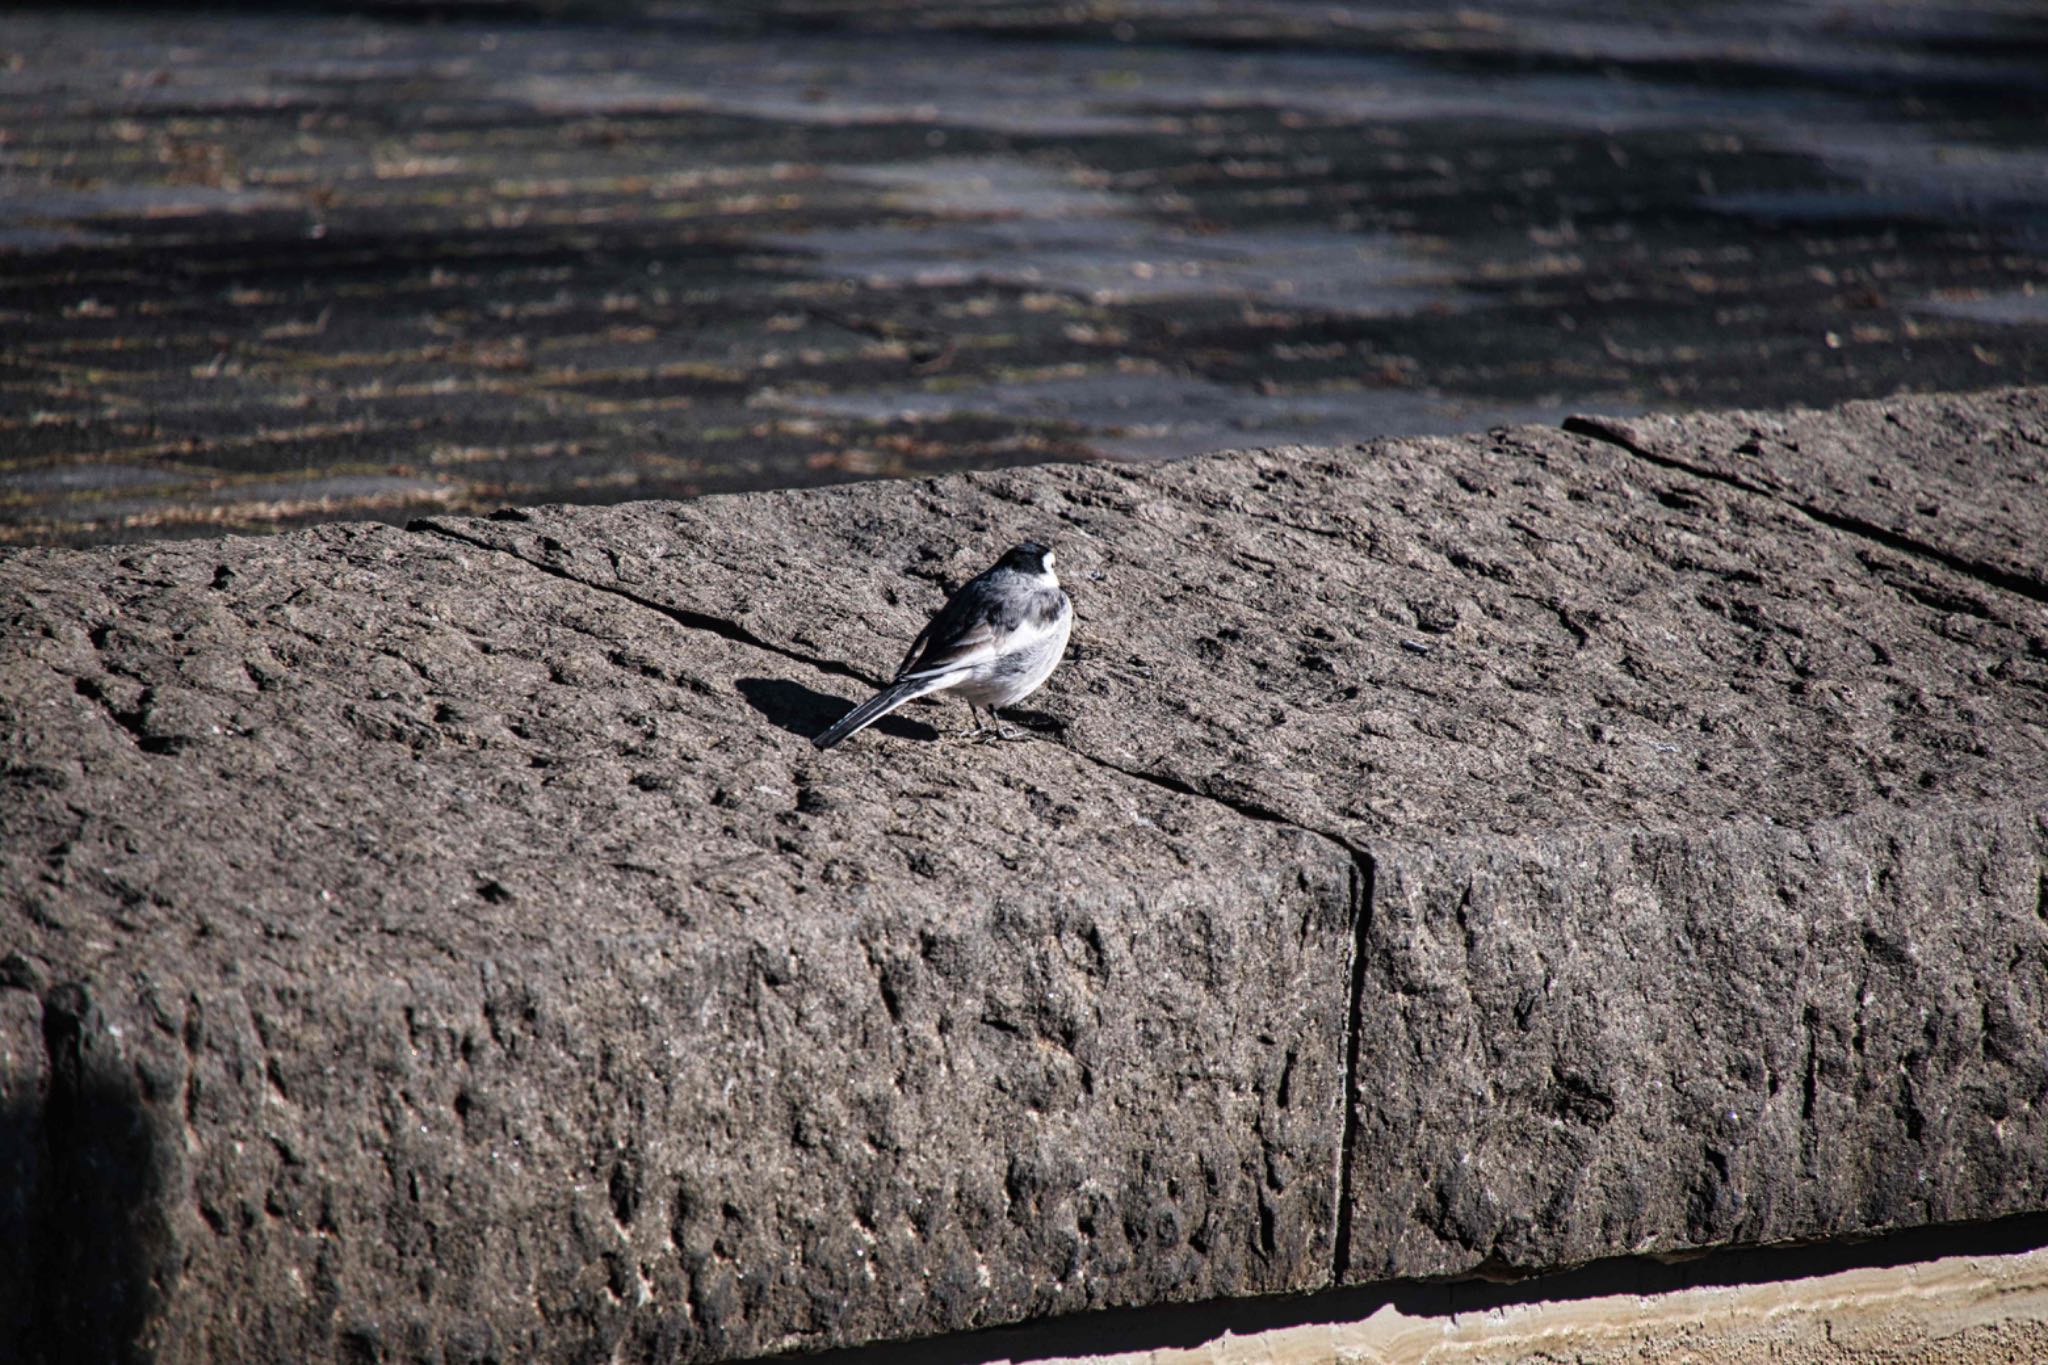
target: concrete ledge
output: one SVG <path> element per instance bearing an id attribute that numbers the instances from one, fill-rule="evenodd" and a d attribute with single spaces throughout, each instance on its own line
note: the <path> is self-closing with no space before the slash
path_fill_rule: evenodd
<path id="1" fill-rule="evenodd" d="M 1533 429 L 1149 466 L 1057 466 L 920 483 L 319 530 L 270 539 L 13 553 L 0 560 L 0 896 L 8 907 L 0 991 L 2 1314 L 56 1357 L 714 1358 L 893 1340 L 1092 1308 L 1228 1298 L 1469 1271 L 1543 1272 L 1597 1257 L 1845 1235 L 2043 1210 L 2048 1043 L 2048 636 L 2019 520 L 2040 391 L 1852 408 L 1771 481 L 1725 478 L 1671 426 L 1651 443 Z M 1036 742 L 982 748 L 941 738 L 952 712 L 923 706 L 825 756 L 805 741 L 887 668 L 945 590 L 1025 533 L 1056 541 L 1080 617 L 1077 655 L 1032 705 Z M 1927 543 L 1825 501 L 1943 412 L 1995 436 L 1957 445 L 1943 514 L 2004 541 Z"/>
<path id="2" fill-rule="evenodd" d="M 1788 1359 L 1825 1365 L 2001 1365 L 2039 1359 L 2048 1348 L 2048 1250 L 1941 1252 L 1920 1245 L 1925 1254 L 1840 1265 L 1840 1257 L 1812 1249 L 1725 1253 L 1681 1266 L 1611 1262 L 1517 1286 L 1463 1281 L 1316 1297 L 1289 1307 L 1284 1324 L 1249 1311 L 1232 1327 L 1193 1328 L 1187 1312 L 1090 1317 L 1049 1328 L 995 1331 L 923 1346 L 833 1354 L 830 1365 L 1005 1365 L 1026 1360 L 1048 1365 L 1511 1365 L 1534 1360 L 1568 1360 L 1593 1365 L 1671 1358 L 1708 1365 Z M 1940 1238 L 1893 1239 L 1935 1245 Z M 1998 1228 L 1979 1240 L 2003 1241 Z"/>

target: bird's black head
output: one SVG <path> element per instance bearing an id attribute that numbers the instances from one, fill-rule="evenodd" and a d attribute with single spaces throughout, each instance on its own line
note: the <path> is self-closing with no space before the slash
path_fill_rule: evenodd
<path id="1" fill-rule="evenodd" d="M 1000 562 L 1001 566 L 1018 572 L 1036 575 L 1051 572 L 1055 552 L 1050 547 L 1035 541 L 1025 541 L 1011 548 Z"/>

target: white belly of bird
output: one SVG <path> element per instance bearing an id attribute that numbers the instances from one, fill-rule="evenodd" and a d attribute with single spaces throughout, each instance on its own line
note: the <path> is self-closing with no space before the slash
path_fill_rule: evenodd
<path id="1" fill-rule="evenodd" d="M 1064 654 L 1071 630 L 1072 614 L 1068 612 L 1030 641 L 1012 641 L 999 660 L 976 668 L 949 689 L 976 706 L 1003 707 L 1014 704 L 1038 689 L 1057 667 Z"/>

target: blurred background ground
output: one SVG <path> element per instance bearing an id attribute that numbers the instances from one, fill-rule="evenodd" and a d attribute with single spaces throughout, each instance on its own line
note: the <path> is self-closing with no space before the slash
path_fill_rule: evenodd
<path id="1" fill-rule="evenodd" d="M 2032 0 L 1964 4 L 1499 0 L 1471 5 L 1104 0 L 1093 4 L 765 0 L 742 4 L 475 3 L 27 7 L 0 14 L 0 543 L 114 540 L 543 501 L 612 501 L 1070 458 L 1160 458 L 1222 448 L 1451 430 L 1586 411 L 1811 404 L 1898 392 L 2048 382 L 2048 10 Z"/>

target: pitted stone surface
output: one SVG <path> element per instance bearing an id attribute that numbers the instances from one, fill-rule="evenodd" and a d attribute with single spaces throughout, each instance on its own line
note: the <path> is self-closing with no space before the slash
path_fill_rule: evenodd
<path id="1" fill-rule="evenodd" d="M 37 1233 L 50 1247 L 39 1329 L 86 1359 L 136 1332 L 161 1359 L 290 1358 L 347 1350 L 555 1359 L 626 1349 L 660 1358 L 713 1358 L 942 1330 L 1084 1307 L 1315 1287 L 1330 1275 L 1353 860 L 1329 841 L 1108 773 L 1048 744 L 867 746 L 823 762 L 804 739 L 825 676 L 448 540 L 374 526 L 254 541 L 23 555 L 5 564 L 8 942 L 44 979 L 43 1031 L 57 1018 L 87 1074 L 52 1092 L 51 1143 L 83 1086 L 153 1183 L 96 1206 L 70 1152 L 47 1152 Z M 126 1257 L 136 1275 L 86 1273 L 97 1256 Z"/>
<path id="2" fill-rule="evenodd" d="M 2023 388 L 1965 397 L 1933 396 L 1848 404 L 1838 409 L 1781 413 L 1733 412 L 1682 417 L 1578 418 L 1572 424 L 1737 485 L 1753 487 L 1840 521 L 1873 528 L 2008 582 L 2017 591 L 2048 598 L 2048 390 Z"/>
<path id="3" fill-rule="evenodd" d="M 2048 771 L 2048 619 L 2037 604 L 1947 568 L 1826 526 L 1775 500 L 1641 460 L 1609 444 L 1524 427 L 1483 437 L 1384 441 L 1346 451 L 1262 450 L 1161 467 L 1058 466 L 914 484 L 597 508 L 532 508 L 506 520 L 435 519 L 424 524 L 506 549 L 575 579 L 730 623 L 779 648 L 884 678 L 935 605 L 1005 543 L 1031 536 L 1054 543 L 1076 608 L 1077 656 L 1035 706 L 1080 753 L 1357 840 L 1526 830 L 1579 821 L 1772 819 L 1793 824 L 1882 804 L 2001 799 Z"/>
<path id="4" fill-rule="evenodd" d="M 905 485 L 305 532 L 269 540 L 17 553 L 0 560 L 0 888 L 7 1057 L 9 1169 L 34 1187 L 4 1215 L 55 1250 L 12 1313 L 75 1355 L 714 1359 L 971 1328 L 1052 1313 L 1795 1239 L 2042 1211 L 2048 1015 L 2048 620 L 2039 601 L 1912 545 L 1825 521 L 1793 498 L 1660 464 L 1609 442 L 1526 428 L 1477 437 L 1240 454 L 1156 469 L 1051 467 Z M 888 669 L 941 594 L 1026 533 L 1054 539 L 1079 617 L 1076 656 L 1025 709 L 1029 741 L 985 746 L 941 737 L 963 708 L 920 704 L 825 756 L 806 742 Z M 1955 486 L 2003 497 L 2015 469 L 1992 460 Z"/>
<path id="5" fill-rule="evenodd" d="M 1385 849 L 1380 856 L 1361 1007 L 1357 1146 L 1361 1156 L 1348 1239 L 1350 1280 L 1470 1271 L 1526 1272 L 1620 1254 L 1811 1239 L 2038 1210 L 2048 1189 L 2048 958 L 2048 798 L 2005 807 L 1878 811 L 1793 829 L 1745 821 L 1702 830 L 1559 831 L 1532 837 Z"/>

